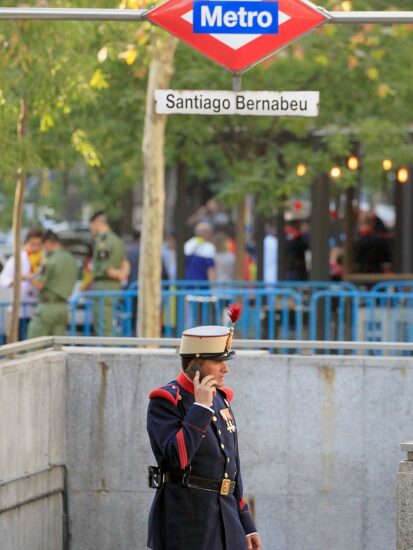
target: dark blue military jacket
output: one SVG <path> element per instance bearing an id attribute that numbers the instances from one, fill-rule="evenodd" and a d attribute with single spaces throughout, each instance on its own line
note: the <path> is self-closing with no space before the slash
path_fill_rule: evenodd
<path id="1" fill-rule="evenodd" d="M 154 550 L 246 550 L 246 535 L 256 531 L 248 506 L 243 497 L 236 428 L 230 405 L 232 391 L 227 388 L 219 388 L 213 402 L 214 413 L 208 409 L 194 404 L 194 385 L 182 372 L 175 381 L 151 392 L 148 410 L 147 427 L 152 448 L 159 467 L 164 471 L 183 473 L 187 467 L 191 466 L 191 475 L 217 480 L 227 478 L 236 481 L 235 492 L 224 497 L 217 492 L 195 488 L 187 488 L 174 484 L 163 484 L 156 492 L 149 519 L 148 547 Z"/>

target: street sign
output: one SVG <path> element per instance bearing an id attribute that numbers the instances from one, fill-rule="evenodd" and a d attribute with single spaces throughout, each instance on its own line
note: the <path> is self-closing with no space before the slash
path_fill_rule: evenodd
<path id="1" fill-rule="evenodd" d="M 314 117 L 319 115 L 319 91 L 291 92 L 271 92 L 267 91 L 251 92 L 242 92 L 194 90 L 155 90 L 155 106 L 157 114 L 186 114 L 209 115 L 243 115 L 266 116 L 297 116 Z"/>
<path id="2" fill-rule="evenodd" d="M 238 73 L 243 71 L 329 20 L 329 15 L 305 0 L 169 0 L 147 13 L 147 18 L 234 73 Z"/>

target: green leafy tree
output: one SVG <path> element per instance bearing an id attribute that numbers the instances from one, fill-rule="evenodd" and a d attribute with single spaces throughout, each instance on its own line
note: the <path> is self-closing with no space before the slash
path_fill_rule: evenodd
<path id="1" fill-rule="evenodd" d="M 250 70 L 243 78 L 243 88 L 250 90 L 319 90 L 321 94 L 320 116 L 316 119 L 256 117 L 174 117 L 169 126 L 168 155 L 174 163 L 178 157 L 187 162 L 192 172 L 202 178 L 209 163 L 208 157 L 219 157 L 227 169 L 226 180 L 221 183 L 222 196 L 235 204 L 247 193 L 255 193 L 260 209 L 268 210 L 285 198 L 304 191 L 312 182 L 318 171 L 328 172 L 332 165 L 341 164 L 342 176 L 335 184 L 344 188 L 355 184 L 357 174 L 346 167 L 346 159 L 354 150 L 356 144 L 360 144 L 363 157 L 363 178 L 366 185 L 375 188 L 382 182 L 382 160 L 389 157 L 397 164 L 409 163 L 413 151 L 409 133 L 412 99 L 411 79 L 413 34 L 411 25 L 328 25 L 297 42 Z M 224 71 L 182 44 L 178 50 L 173 86 L 177 88 L 228 89 L 231 78 Z M 381 1 L 367 2 L 325 2 L 324 7 L 331 9 L 376 10 L 409 8 L 408 2 L 399 2 L 393 6 Z M 296 172 L 297 163 L 305 163 L 309 169 L 304 177 L 298 178 Z"/>
<path id="2" fill-rule="evenodd" d="M 13 251 L 15 258 L 16 276 L 13 289 L 14 293 L 13 311 L 9 337 L 9 341 L 17 340 L 18 316 L 20 301 L 20 233 L 27 175 L 44 167 L 55 166 L 62 151 L 57 154 L 58 146 L 64 146 L 67 152 L 71 140 L 63 140 L 59 143 L 53 142 L 51 138 L 53 128 L 59 126 L 64 127 L 66 119 L 70 115 L 72 104 L 88 94 L 90 88 L 85 73 L 85 41 L 87 37 L 85 28 L 59 23 L 44 23 L 23 21 L 7 21 L 0 24 L 0 72 L 1 92 L 0 118 L 2 125 L 2 144 L 8 155 L 2 155 L 0 161 L 0 175 L 3 191 L 11 190 L 15 182 L 15 199 L 13 215 Z M 71 48 L 65 47 L 70 43 Z"/>

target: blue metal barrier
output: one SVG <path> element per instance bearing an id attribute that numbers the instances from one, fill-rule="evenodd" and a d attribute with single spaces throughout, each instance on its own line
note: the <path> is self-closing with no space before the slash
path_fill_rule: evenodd
<path id="1" fill-rule="evenodd" d="M 413 342 L 413 293 L 391 293 L 368 291 L 363 292 L 331 291 L 321 291 L 313 295 L 310 305 L 309 318 L 309 340 L 337 341 L 400 342 Z"/>
<path id="2" fill-rule="evenodd" d="M 81 292 L 72 297 L 69 303 L 69 334 L 72 335 L 80 334 L 86 336 L 102 336 L 104 309 L 105 302 L 109 302 L 112 310 L 112 336 L 134 336 L 134 298 L 136 301 L 136 290 L 124 290 L 122 291 L 89 291 Z M 93 316 L 95 305 L 99 318 L 98 327 L 94 327 Z"/>
<path id="3" fill-rule="evenodd" d="M 161 282 L 163 290 L 173 289 L 180 290 L 185 290 L 189 294 L 193 294 L 194 290 L 216 292 L 216 290 L 228 289 L 232 293 L 238 289 L 242 290 L 247 289 L 254 293 L 258 290 L 275 291 L 282 289 L 293 290 L 301 296 L 302 302 L 303 313 L 308 312 L 311 297 L 317 292 L 324 290 L 357 291 L 357 287 L 353 284 L 349 282 L 317 281 L 281 281 L 274 283 L 267 283 L 263 281 L 253 281 L 211 282 L 203 280 L 201 281 L 173 280 L 165 280 Z M 128 290 L 137 290 L 137 283 L 135 282 L 128 287 Z"/>
<path id="4" fill-rule="evenodd" d="M 274 283 L 270 283 L 262 281 L 214 281 L 212 282 L 204 280 L 195 281 L 183 280 L 161 280 L 162 289 L 171 286 L 179 289 L 194 288 L 201 289 L 228 288 L 232 289 L 237 288 L 251 288 L 261 289 L 272 288 L 270 289 L 285 288 L 292 289 L 298 291 L 303 291 L 312 292 L 320 290 L 332 289 L 347 290 L 357 290 L 357 288 L 353 283 L 347 282 L 321 281 L 279 281 Z M 129 285 L 128 290 L 132 290 L 137 289 L 137 282 L 134 282 Z"/>
<path id="5" fill-rule="evenodd" d="M 352 284 L 318 283 L 303 282 L 291 284 L 286 282 L 270 285 L 259 283 L 212 284 L 203 281 L 203 288 L 193 288 L 194 282 L 180 281 L 165 281 L 162 287 L 162 335 L 166 337 L 179 337 L 185 328 L 202 324 L 226 324 L 225 307 L 236 301 L 243 305 L 243 313 L 236 327 L 236 337 L 246 339 L 268 339 L 299 340 L 304 338 L 328 341 L 413 342 L 413 292 L 408 292 L 413 285 L 411 281 L 379 283 L 372 291 L 358 291 Z M 69 302 L 69 335 L 103 335 L 94 329 L 93 310 L 102 320 L 105 302 L 110 304 L 113 322 L 112 336 L 134 336 L 136 332 L 137 287 L 121 291 L 87 291 L 76 294 Z M 0 342 L 5 343 L 9 302 L 0 302 Z M 400 292 L 387 292 L 394 285 Z"/>
<path id="6" fill-rule="evenodd" d="M 376 283 L 371 289 L 371 291 L 376 292 L 409 292 L 413 292 L 413 281 L 411 280 L 409 281 L 388 281 Z"/>
<path id="7" fill-rule="evenodd" d="M 0 344 L 5 344 L 7 339 L 8 316 L 8 310 L 10 306 L 10 302 L 0 302 Z"/>
<path id="8" fill-rule="evenodd" d="M 225 324 L 224 310 L 226 306 L 233 302 L 240 302 L 243 307 L 243 314 L 237 326 L 237 336 L 244 338 L 269 339 L 301 339 L 303 322 L 302 313 L 302 297 L 292 289 L 260 290 L 241 289 L 185 290 L 170 288 L 162 290 L 162 314 L 163 336 L 168 337 L 179 336 L 185 328 L 202 324 Z M 134 336 L 135 306 L 136 290 L 116 291 L 87 291 L 76 295 L 70 302 L 70 334 L 92 335 L 93 329 L 93 306 L 98 307 L 99 316 L 103 315 L 103 302 L 110 299 L 113 310 L 113 326 L 112 335 L 117 336 Z"/>
<path id="9" fill-rule="evenodd" d="M 5 344 L 7 340 L 7 334 L 9 322 L 10 311 L 12 304 L 8 301 L 0 301 L 0 345 Z M 28 321 L 32 314 L 33 310 L 33 303 L 22 302 L 20 305 L 20 311 L 22 315 L 22 319 L 20 319 L 19 326 L 19 339 L 23 340 L 27 338 Z"/>
<path id="10" fill-rule="evenodd" d="M 237 324 L 237 337 L 261 339 L 284 338 L 300 339 L 302 332 L 302 300 L 299 294 L 291 289 L 259 290 L 225 288 L 221 289 L 201 290 L 178 290 L 172 289 L 162 292 L 165 315 L 165 336 L 179 336 L 185 328 L 202 324 L 223 324 L 227 321 L 224 313 L 225 307 L 234 302 L 241 303 L 243 312 L 240 320 Z"/>

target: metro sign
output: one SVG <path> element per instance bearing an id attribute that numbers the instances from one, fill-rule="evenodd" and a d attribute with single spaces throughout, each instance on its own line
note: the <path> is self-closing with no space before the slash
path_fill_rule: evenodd
<path id="1" fill-rule="evenodd" d="M 233 72 L 241 72 L 284 47 L 296 39 L 327 22 L 328 16 L 306 0 L 170 0 L 148 12 L 147 18 L 210 58 Z"/>
<path id="2" fill-rule="evenodd" d="M 193 19 L 193 33 L 198 34 L 278 34 L 278 2 L 272 1 L 266 1 L 264 5 L 263 0 L 255 1 L 250 1 L 245 8 L 245 1 L 238 1 L 234 0 L 230 1 L 200 0 L 194 0 Z"/>

